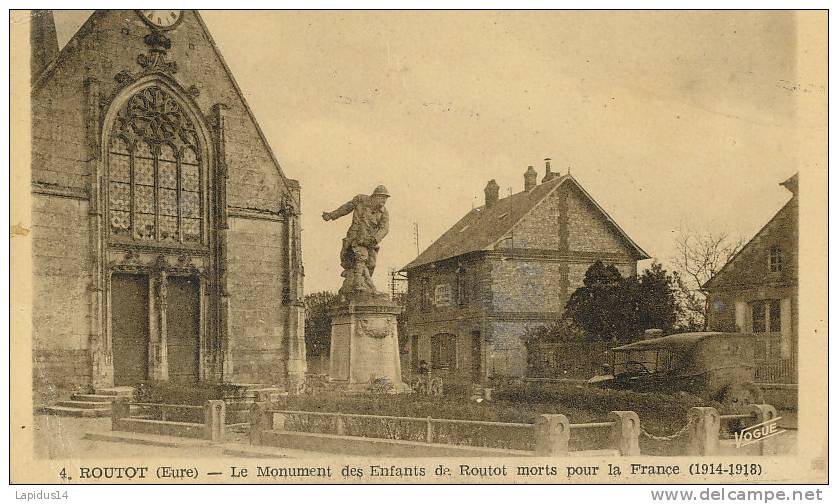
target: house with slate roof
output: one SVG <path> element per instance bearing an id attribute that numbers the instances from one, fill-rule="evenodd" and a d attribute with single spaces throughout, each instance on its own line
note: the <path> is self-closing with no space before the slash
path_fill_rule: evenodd
<path id="1" fill-rule="evenodd" d="M 596 202 L 570 174 L 561 175 L 551 171 L 549 158 L 542 183 L 538 185 L 536 172 L 531 165 L 524 175 L 524 191 L 499 199 L 499 185 L 492 179 L 485 188 L 485 204 L 470 211 L 403 269 L 408 279 L 408 290 L 405 309 L 408 359 L 407 374 L 415 373 L 421 361 L 426 362 L 435 376 L 443 376 L 447 382 L 484 385 L 491 376 L 522 376 L 526 371 L 526 351 L 521 337 L 528 327 L 546 324 L 559 318 L 570 295 L 581 285 L 586 271 L 596 260 L 615 265 L 624 276 L 637 274 L 637 261 L 650 258 Z"/>

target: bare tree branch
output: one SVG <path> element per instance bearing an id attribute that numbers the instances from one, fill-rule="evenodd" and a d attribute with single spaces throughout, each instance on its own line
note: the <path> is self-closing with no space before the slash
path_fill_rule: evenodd
<path id="1" fill-rule="evenodd" d="M 726 231 L 698 230 L 688 226 L 682 226 L 676 239 L 677 255 L 672 260 L 678 273 L 677 282 L 679 293 L 678 297 L 683 319 L 680 325 L 707 330 L 708 293 L 703 287 L 708 280 L 717 274 L 722 267 L 735 256 L 744 245 L 744 240 L 740 238 L 732 238 Z"/>

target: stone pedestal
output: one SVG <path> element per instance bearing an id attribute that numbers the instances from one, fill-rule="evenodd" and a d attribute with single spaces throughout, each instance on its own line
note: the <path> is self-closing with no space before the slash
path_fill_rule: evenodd
<path id="1" fill-rule="evenodd" d="M 332 310 L 330 364 L 329 378 L 332 384 L 351 391 L 363 391 L 370 388 L 372 380 L 384 378 L 393 385 L 393 392 L 406 392 L 411 389 L 402 382 L 396 317 L 401 311 L 400 307 L 386 299 L 374 298 L 367 300 L 352 300 L 338 306 Z"/>

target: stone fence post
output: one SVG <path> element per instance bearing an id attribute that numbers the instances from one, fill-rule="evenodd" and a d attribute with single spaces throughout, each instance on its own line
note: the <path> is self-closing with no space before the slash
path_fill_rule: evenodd
<path id="1" fill-rule="evenodd" d="M 638 415 L 633 411 L 613 411 L 608 414 L 608 420 L 612 422 L 611 435 L 612 444 L 613 448 L 619 451 L 622 456 L 640 455 L 639 444 L 640 422 Z"/>
<path id="2" fill-rule="evenodd" d="M 775 407 L 767 404 L 751 404 L 748 411 L 754 415 L 752 426 L 764 424 L 756 428 L 761 430 L 760 437 L 771 436 L 769 438 L 760 440 L 759 447 L 761 455 L 773 455 L 777 453 L 776 435 L 770 436 L 774 429 L 778 429 L 775 422 L 770 422 L 778 417 Z"/>
<path id="3" fill-rule="evenodd" d="M 561 414 L 543 414 L 538 417 L 535 426 L 535 454 L 538 456 L 554 456 L 567 454 L 569 449 L 570 429 L 570 423 L 567 417 Z"/>
<path id="4" fill-rule="evenodd" d="M 221 442 L 224 440 L 225 428 L 225 404 L 223 400 L 209 400 L 205 403 L 204 410 L 204 418 L 205 438 L 215 442 Z"/>
<path id="5" fill-rule="evenodd" d="M 688 418 L 691 423 L 689 431 L 689 436 L 688 454 L 693 455 L 716 455 L 719 451 L 720 419 L 719 413 L 715 408 L 709 407 L 694 407 L 689 410 Z"/>
<path id="6" fill-rule="evenodd" d="M 121 430 L 120 427 L 121 420 L 130 416 L 130 406 L 129 399 L 125 397 L 121 397 L 112 402 L 111 419 L 112 430 Z"/>
<path id="7" fill-rule="evenodd" d="M 273 420 L 274 414 L 269 411 L 270 403 L 266 402 L 258 402 L 253 404 L 250 410 L 250 424 L 249 435 L 251 444 L 257 445 L 262 444 L 262 434 L 267 431 L 274 430 Z"/>

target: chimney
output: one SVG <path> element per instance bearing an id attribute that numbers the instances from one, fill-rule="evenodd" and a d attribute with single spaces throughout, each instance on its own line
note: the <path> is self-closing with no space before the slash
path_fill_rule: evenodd
<path id="1" fill-rule="evenodd" d="M 547 182 L 553 179 L 557 174 L 554 174 L 551 170 L 551 158 L 546 158 L 544 159 L 545 163 L 545 175 L 543 179 L 542 178 L 542 183 Z"/>
<path id="2" fill-rule="evenodd" d="M 797 173 L 792 176 L 783 182 L 778 184 L 784 187 L 791 192 L 796 199 L 798 192 L 798 175 Z"/>
<path id="3" fill-rule="evenodd" d="M 32 82 L 34 83 L 41 74 L 47 67 L 57 56 L 59 52 L 56 30 L 52 10 L 33 10 L 31 14 L 30 39 L 31 51 L 31 60 L 30 65 Z"/>
<path id="4" fill-rule="evenodd" d="M 528 192 L 535 188 L 537 184 L 537 173 L 533 166 L 528 166 L 527 170 L 524 175 L 524 191 Z"/>
<path id="5" fill-rule="evenodd" d="M 484 189 L 485 197 L 485 204 L 486 208 L 489 208 L 496 204 L 499 199 L 499 186 L 496 181 L 493 179 L 489 181 Z"/>

